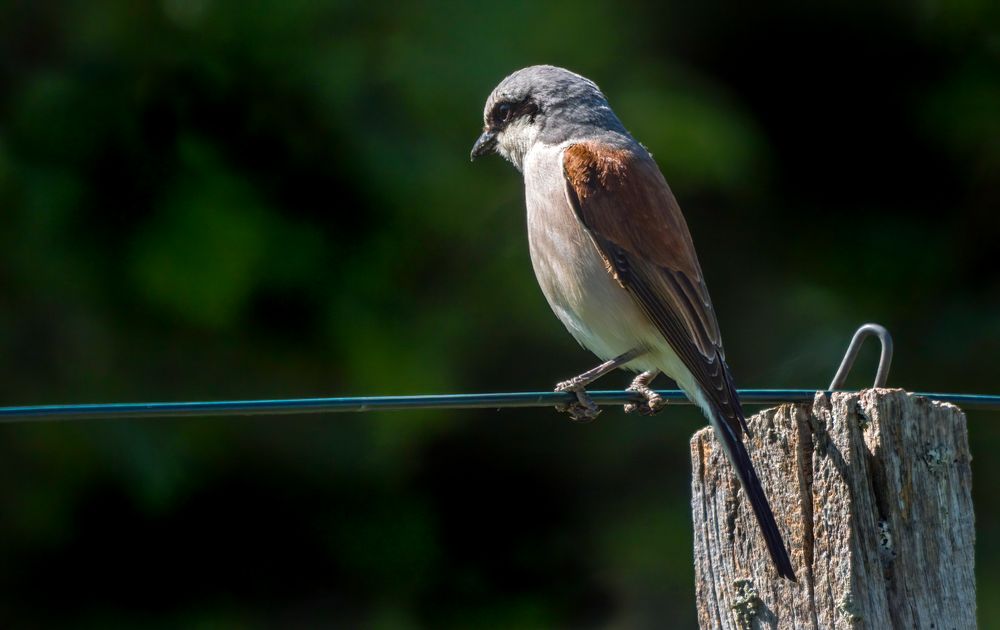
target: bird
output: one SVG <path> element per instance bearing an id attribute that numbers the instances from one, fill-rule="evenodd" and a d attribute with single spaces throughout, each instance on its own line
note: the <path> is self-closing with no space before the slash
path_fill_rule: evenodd
<path id="1" fill-rule="evenodd" d="M 603 363 L 557 385 L 555 390 L 575 393 L 574 402 L 560 408 L 577 421 L 591 421 L 600 411 L 586 392 L 586 385 L 620 367 L 638 373 L 628 389 L 641 395 L 645 403 L 626 405 L 626 412 L 656 413 L 666 403 L 649 385 L 660 372 L 672 378 L 709 421 L 750 503 L 778 574 L 795 582 L 795 574 L 778 526 L 742 438 L 749 430 L 725 355 L 717 319 L 688 227 L 672 192 L 651 153 L 627 131 L 596 84 L 579 74 L 552 65 L 536 65 L 517 70 L 502 80 L 487 98 L 483 114 L 484 129 L 471 150 L 471 159 L 498 153 L 523 175 L 530 257 L 539 286 L 557 318 L 581 345 L 595 354 Z"/>

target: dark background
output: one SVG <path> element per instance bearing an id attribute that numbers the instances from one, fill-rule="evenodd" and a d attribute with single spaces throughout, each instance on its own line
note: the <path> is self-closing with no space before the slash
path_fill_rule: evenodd
<path id="1" fill-rule="evenodd" d="M 629 129 L 652 150 L 686 211 L 725 334 L 728 358 L 741 387 L 824 387 L 856 325 L 869 320 L 888 325 L 898 344 L 890 384 L 918 391 L 999 392 L 1000 288 L 996 242 L 1000 218 L 1000 5 L 986 0 L 859 3 L 508 2 L 485 4 L 165 1 L 0 3 L 0 404 L 16 404 L 542 390 L 594 364 L 554 319 L 535 284 L 527 255 L 521 180 L 500 158 L 468 163 L 486 95 L 505 74 L 533 62 L 564 65 L 597 81 Z M 609 410 L 593 425 L 576 426 L 548 409 L 5 425 L 0 428 L 0 624 L 15 625 L 251 627 L 326 624 L 376 628 L 643 627 L 694 624 L 687 438 L 704 423 L 694 408 L 677 406 L 652 419 Z M 1000 613 L 1000 472 L 1000 415 L 971 412 L 980 617 L 985 626 Z M 870 383 L 876 351 L 867 349 L 850 385 Z M 621 372 L 601 382 L 608 389 L 627 383 Z"/>

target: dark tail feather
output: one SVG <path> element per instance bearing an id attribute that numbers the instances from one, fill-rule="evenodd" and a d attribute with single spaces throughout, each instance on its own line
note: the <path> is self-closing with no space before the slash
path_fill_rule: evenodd
<path id="1" fill-rule="evenodd" d="M 713 423 L 716 434 L 719 438 L 749 500 L 775 566 L 780 576 L 796 582 L 795 574 L 773 514 L 743 442 L 735 433 L 725 419 L 717 416 L 717 420 Z"/>

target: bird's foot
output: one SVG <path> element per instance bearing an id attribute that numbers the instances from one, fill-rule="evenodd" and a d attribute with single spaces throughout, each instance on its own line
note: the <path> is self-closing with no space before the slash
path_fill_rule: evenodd
<path id="1" fill-rule="evenodd" d="M 645 401 L 641 403 L 627 403 L 624 407 L 625 413 L 638 413 L 641 415 L 650 416 L 655 414 L 664 408 L 667 404 L 666 400 L 654 391 L 649 385 L 652 380 L 656 376 L 656 372 L 645 372 L 636 377 L 626 391 L 640 394 L 644 397 Z"/>
<path id="2" fill-rule="evenodd" d="M 561 404 L 556 406 L 556 411 L 568 413 L 572 421 L 583 423 L 592 422 L 602 411 L 585 390 L 586 383 L 577 377 L 556 384 L 555 392 L 573 392 L 576 396 L 576 400 L 568 404 Z"/>

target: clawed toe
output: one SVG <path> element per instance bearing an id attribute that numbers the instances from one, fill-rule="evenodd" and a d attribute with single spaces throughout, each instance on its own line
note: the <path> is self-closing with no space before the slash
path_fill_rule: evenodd
<path id="1" fill-rule="evenodd" d="M 643 373 L 636 377 L 626 391 L 641 394 L 645 400 L 640 403 L 627 403 L 624 407 L 625 413 L 638 413 L 646 416 L 653 415 L 663 409 L 667 403 L 665 399 L 649 387 L 649 384 L 657 374 L 654 370 Z"/>
<path id="2" fill-rule="evenodd" d="M 555 392 L 571 392 L 576 395 L 576 399 L 573 403 L 557 405 L 556 411 L 568 413 L 572 421 L 584 423 L 593 421 L 601 413 L 600 409 L 585 390 L 584 386 L 574 379 L 561 382 L 555 387 Z"/>
<path id="3" fill-rule="evenodd" d="M 667 404 L 663 398 L 654 392 L 651 396 L 646 396 L 644 392 L 638 392 L 632 388 L 626 391 L 632 391 L 643 394 L 646 400 L 641 403 L 628 403 L 624 405 L 624 410 L 626 414 L 635 413 L 646 416 L 650 416 L 655 414 L 662 410 Z"/>
<path id="4" fill-rule="evenodd" d="M 592 407 L 578 401 L 568 405 L 557 406 L 557 410 L 568 413 L 571 421 L 581 423 L 588 423 L 593 421 L 600 415 L 601 411 L 594 403 Z"/>

